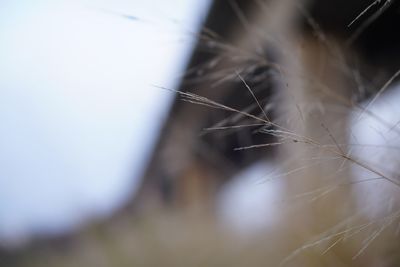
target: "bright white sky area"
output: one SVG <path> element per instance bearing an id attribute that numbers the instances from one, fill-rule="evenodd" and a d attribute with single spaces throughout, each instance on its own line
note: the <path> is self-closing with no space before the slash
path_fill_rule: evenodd
<path id="1" fill-rule="evenodd" d="M 208 0 L 101 0 L 97 1 L 59 0 L 1 0 L 0 5 L 0 224 L 0 239 L 11 240 L 18 239 L 35 232 L 56 232 L 67 229 L 90 216 L 105 216 L 135 192 L 159 128 L 173 95 L 152 85 L 160 85 L 174 89 L 179 81 L 178 75 L 183 71 L 195 40 L 193 36 L 207 12 Z M 134 16 L 128 18 L 117 14 Z"/>
<path id="2" fill-rule="evenodd" d="M 275 214 L 279 212 L 280 204 L 282 200 L 282 188 L 283 184 L 280 179 L 272 179 L 282 172 L 274 161 L 268 164 L 264 162 L 258 162 L 239 173 L 224 187 L 218 199 L 218 210 L 220 217 L 222 223 L 230 228 L 234 233 L 241 235 L 251 235 L 258 234 L 263 231 L 268 227 L 278 222 L 278 218 Z"/>
<path id="3" fill-rule="evenodd" d="M 360 117 L 360 112 L 355 112 L 351 120 L 352 130 L 352 155 L 371 168 L 394 180 L 399 180 L 400 153 L 400 86 L 399 83 L 379 97 L 369 105 L 370 100 L 366 101 L 364 107 L 368 107 L 369 111 L 377 117 L 375 119 L 364 112 Z M 359 205 L 364 209 L 366 214 L 373 217 L 382 212 L 389 212 L 393 207 L 391 198 L 398 195 L 398 187 L 383 179 L 357 184 Z M 358 181 L 362 180 L 379 178 L 380 177 L 376 174 L 354 164 L 352 169 Z"/>

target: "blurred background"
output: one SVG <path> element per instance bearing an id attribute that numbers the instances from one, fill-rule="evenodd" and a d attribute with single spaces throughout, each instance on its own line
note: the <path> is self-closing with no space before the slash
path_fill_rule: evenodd
<path id="1" fill-rule="evenodd" d="M 233 46 L 250 26 L 247 19 L 258 6 L 251 1 L 163 0 L 56 0 L 0 0 L 0 266 L 258 266 L 271 260 L 271 267 L 289 254 L 298 244 L 287 247 L 281 244 L 287 241 L 278 233 L 286 230 L 278 213 L 299 201 L 295 196 L 284 197 L 282 177 L 290 173 L 288 164 L 279 162 L 279 155 L 274 144 L 280 140 L 268 133 L 268 127 L 252 119 L 185 94 L 198 94 L 258 117 L 279 118 L 271 91 L 276 87 L 276 69 L 266 64 L 259 64 L 252 54 Z M 360 116 L 358 108 L 352 107 L 351 142 L 358 144 L 351 150 L 354 155 L 379 169 L 382 159 L 386 159 L 385 172 L 397 174 L 399 135 L 399 89 L 390 91 L 372 103 L 359 101 L 380 118 L 378 122 L 369 116 Z M 365 206 L 365 194 L 371 195 L 368 216 L 382 213 L 382 203 L 376 199 L 388 189 L 377 182 L 364 185 L 357 195 L 360 206 Z M 277 61 L 269 39 L 256 53 L 273 62 Z M 374 175 L 362 168 L 356 167 L 352 169 L 354 178 L 372 179 Z M 273 144 L 266 149 L 248 149 L 257 144 Z M 260 103 L 256 103 L 246 86 L 250 86 Z M 281 227 L 280 231 L 268 231 L 273 225 Z M 365 95 L 373 94 L 365 88 Z"/>

